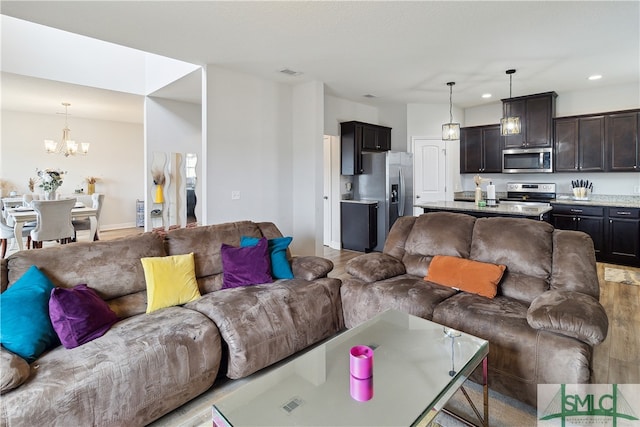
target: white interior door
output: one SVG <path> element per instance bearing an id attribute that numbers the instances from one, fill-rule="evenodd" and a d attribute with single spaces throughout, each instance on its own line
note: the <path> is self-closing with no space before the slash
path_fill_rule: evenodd
<path id="1" fill-rule="evenodd" d="M 414 202 L 418 203 L 422 201 L 446 201 L 446 146 L 444 141 L 440 140 L 414 137 L 412 138 L 414 153 Z M 422 214 L 422 209 L 415 208 L 414 214 Z"/>
<path id="2" fill-rule="evenodd" d="M 323 160 L 324 167 L 323 180 L 323 214 L 324 218 L 323 231 L 323 245 L 327 246 L 331 246 L 332 226 L 332 186 L 331 143 L 331 138 L 325 134 L 323 144 Z"/>

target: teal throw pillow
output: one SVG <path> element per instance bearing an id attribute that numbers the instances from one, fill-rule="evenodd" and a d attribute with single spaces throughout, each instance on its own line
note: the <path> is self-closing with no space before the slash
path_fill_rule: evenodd
<path id="1" fill-rule="evenodd" d="M 31 266 L 19 279 L 0 296 L 0 343 L 8 350 L 20 356 L 30 363 L 37 359 L 45 350 L 59 343 L 58 338 L 49 317 L 49 303 L 51 291 L 55 288 L 50 279 L 35 266 Z"/>
<path id="2" fill-rule="evenodd" d="M 271 274 L 274 279 L 293 279 L 294 277 L 290 264 L 287 258 L 287 249 L 292 241 L 292 237 L 282 237 L 280 238 L 268 239 L 268 248 L 271 264 Z M 259 242 L 259 238 L 244 236 L 242 235 L 240 245 L 242 247 L 255 246 Z"/>

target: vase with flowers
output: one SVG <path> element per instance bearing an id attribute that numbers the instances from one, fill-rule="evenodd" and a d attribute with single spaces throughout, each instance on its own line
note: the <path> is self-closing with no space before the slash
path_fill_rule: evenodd
<path id="1" fill-rule="evenodd" d="M 87 184 L 87 194 L 90 195 L 94 194 L 95 192 L 95 184 L 99 178 L 91 176 L 86 178 Z"/>
<path id="2" fill-rule="evenodd" d="M 56 191 L 63 183 L 63 179 L 65 172 L 59 169 L 48 169 L 50 168 L 42 170 L 36 170 L 38 176 L 39 182 L 38 188 L 42 188 L 45 194 L 45 198 L 48 200 L 56 200 Z"/>

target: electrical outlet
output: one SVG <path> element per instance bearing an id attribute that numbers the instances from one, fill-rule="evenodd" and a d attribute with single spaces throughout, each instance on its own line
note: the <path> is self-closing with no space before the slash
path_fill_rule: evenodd
<path id="1" fill-rule="evenodd" d="M 231 191 L 231 199 L 234 200 L 239 200 L 240 198 L 240 191 L 236 190 L 232 190 L 234 191 Z"/>

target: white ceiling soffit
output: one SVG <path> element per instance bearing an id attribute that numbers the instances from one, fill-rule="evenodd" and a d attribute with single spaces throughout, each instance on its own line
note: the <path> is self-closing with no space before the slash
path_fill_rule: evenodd
<path id="1" fill-rule="evenodd" d="M 75 117 L 135 123 L 143 123 L 144 115 L 144 96 L 102 89 L 43 79 L 10 73 L 1 72 L 1 106 L 2 110 L 54 115 L 65 111 L 62 102 L 70 102 L 69 113 L 71 118 Z"/>
<path id="2" fill-rule="evenodd" d="M 1 19 L 2 49 L 2 71 L 16 74 L 140 95 L 147 95 L 196 70 L 200 66 L 108 42 L 2 15 Z"/>
<path id="3" fill-rule="evenodd" d="M 640 2 L 635 1 L 190 1 L 10 1 L 2 0 L 2 13 L 8 15 L 198 65 L 211 64 L 277 81 L 296 83 L 311 80 L 322 81 L 330 94 L 371 104 L 392 103 L 448 103 L 448 81 L 454 81 L 453 102 L 458 107 L 464 108 L 497 101 L 508 96 L 508 80 L 505 69 L 517 68 L 513 81 L 513 96 L 556 90 L 560 93 L 586 90 L 605 86 L 638 87 L 640 76 Z M 285 68 L 301 71 L 302 75 L 290 77 L 276 71 Z M 592 73 L 605 76 L 595 83 L 587 80 Z M 493 93 L 493 99 L 483 100 L 481 94 Z M 49 58 L 64 64 L 67 57 Z M 378 98 L 364 99 L 363 94 L 373 94 Z M 119 68 L 121 63 L 102 66 Z"/>

